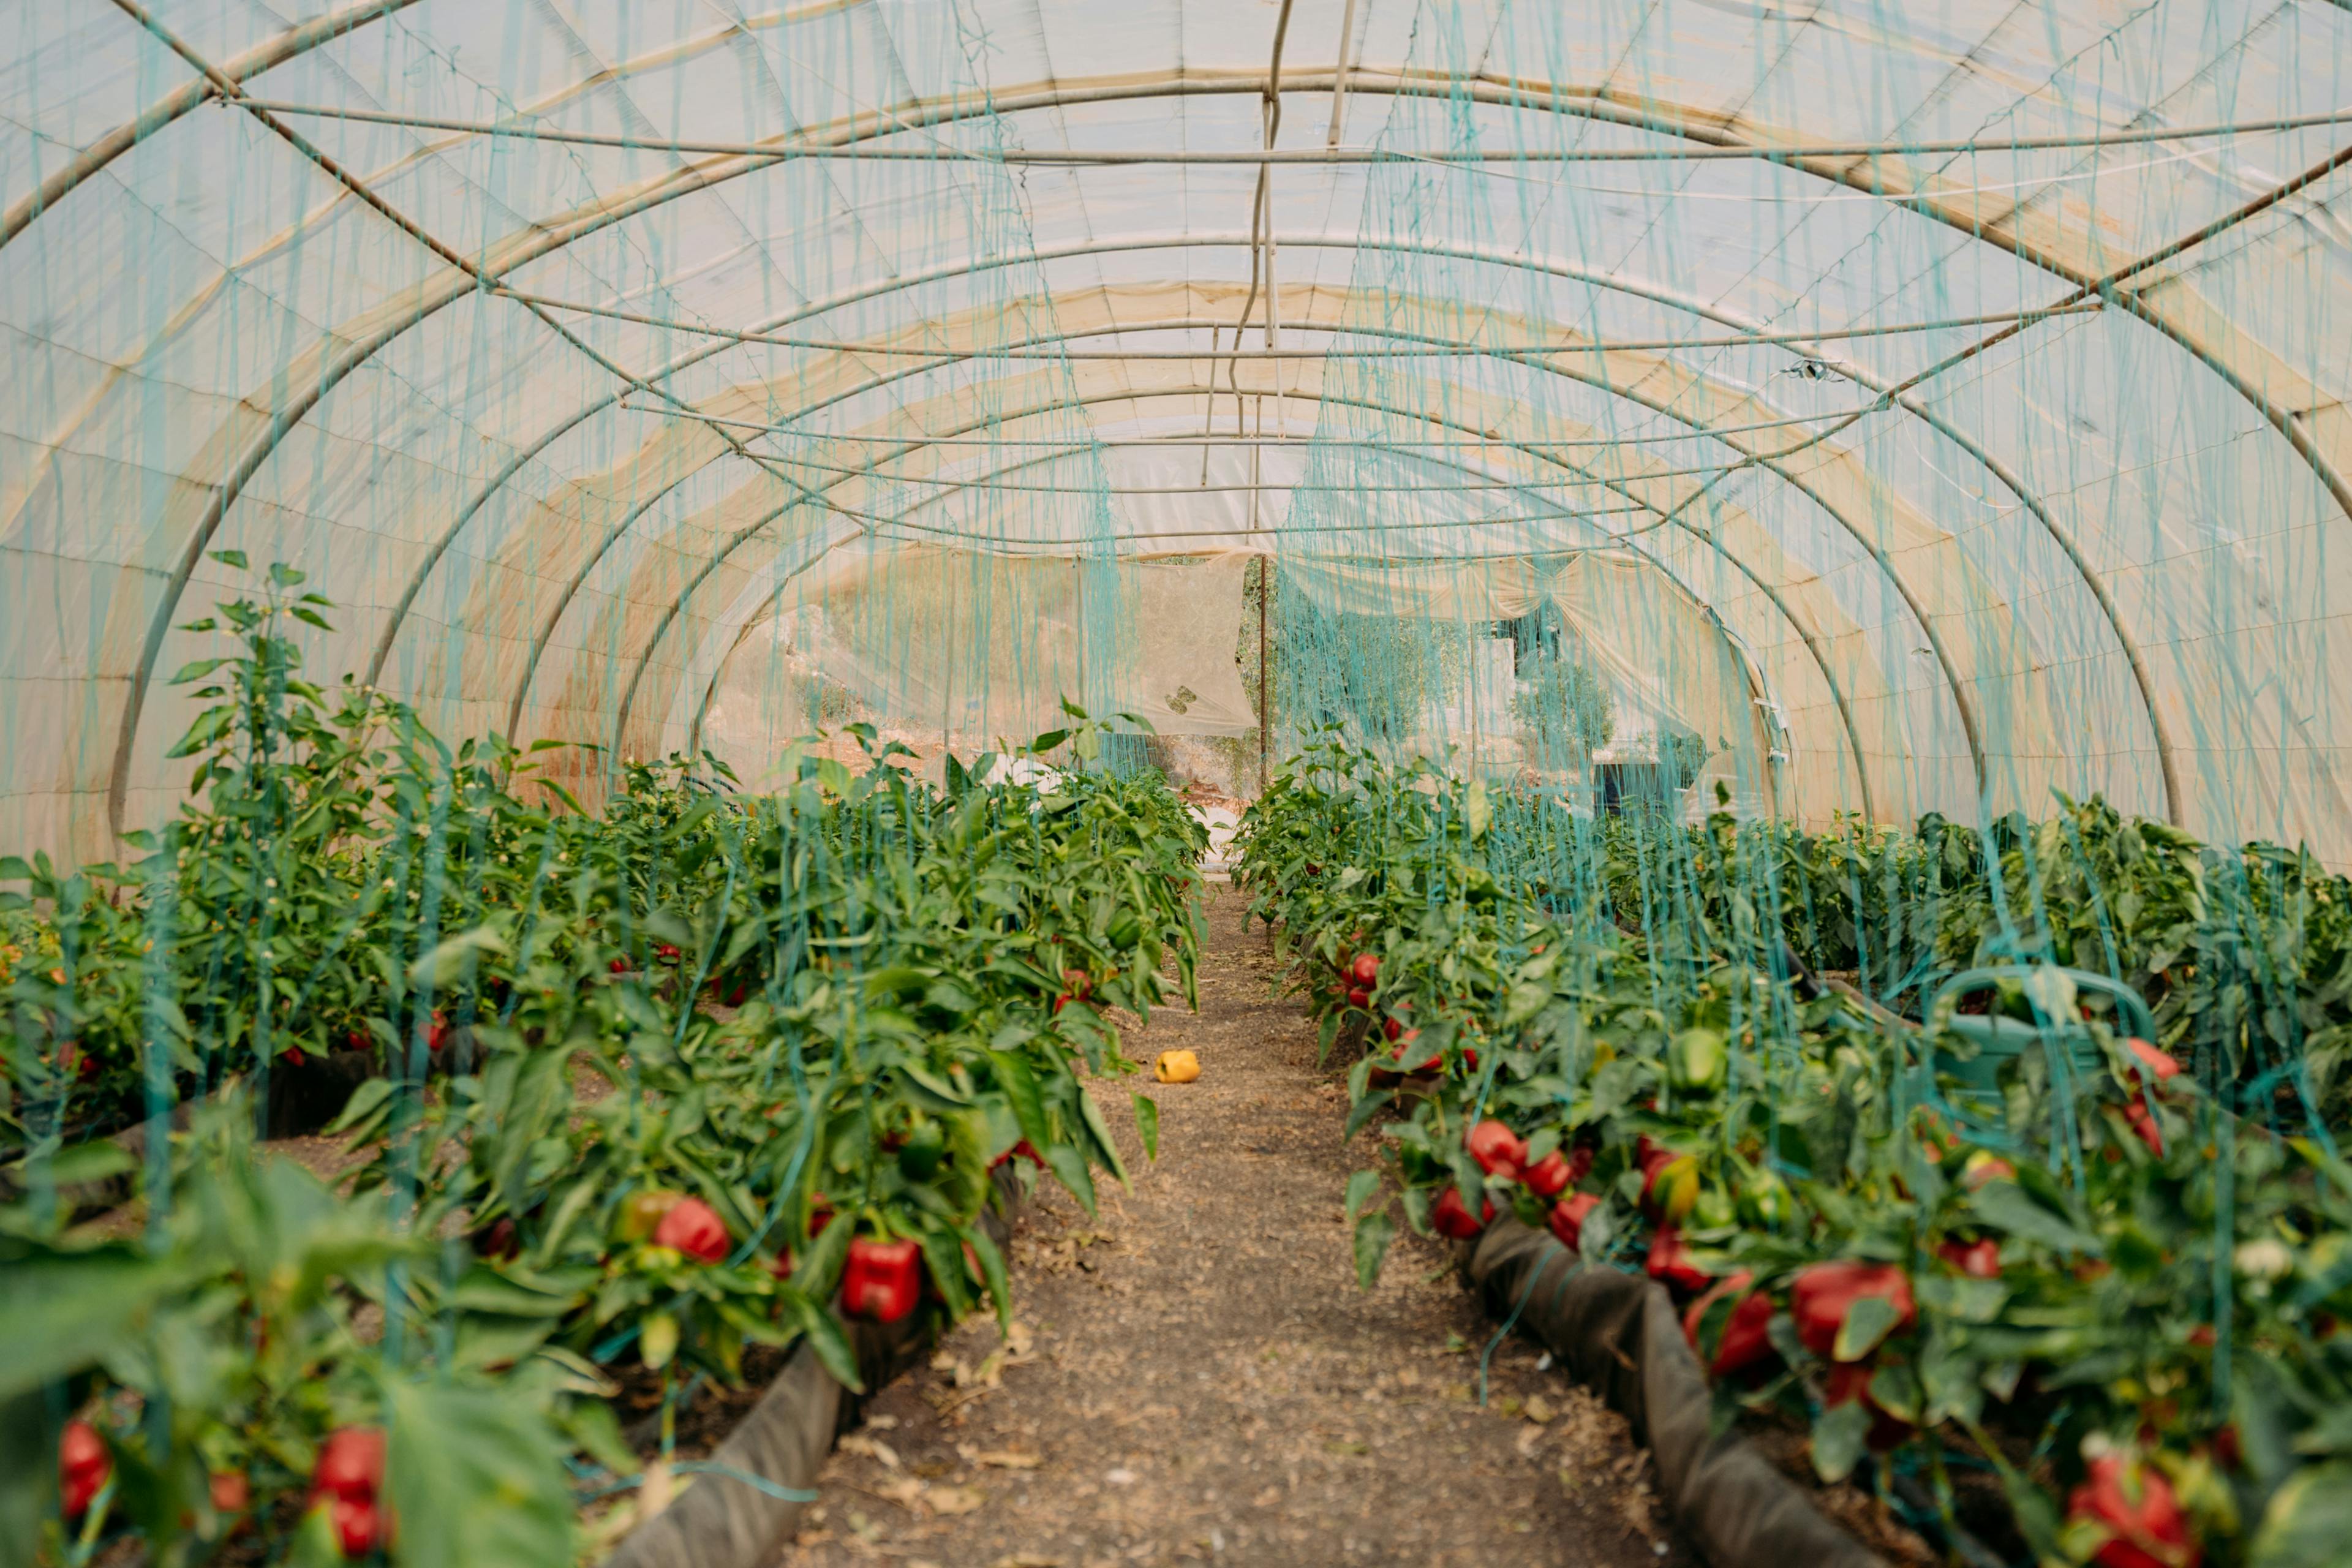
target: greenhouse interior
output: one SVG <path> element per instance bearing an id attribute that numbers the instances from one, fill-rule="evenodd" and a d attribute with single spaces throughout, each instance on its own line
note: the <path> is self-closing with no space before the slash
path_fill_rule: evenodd
<path id="1" fill-rule="evenodd" d="M 2352 503 L 2352 4 L 2298 0 L 16 0 L 0 16 L 0 1566 L 1096 1568 L 1125 1563 L 2307 1568 L 2352 1563 L 2352 577 L 2328 560 Z"/>

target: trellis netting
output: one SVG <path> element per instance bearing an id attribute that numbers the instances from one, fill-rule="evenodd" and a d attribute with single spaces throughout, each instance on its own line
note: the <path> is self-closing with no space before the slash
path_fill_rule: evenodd
<path id="1" fill-rule="evenodd" d="M 707 735 L 740 763 L 804 725 L 810 638 L 865 671 L 839 681 L 872 717 L 983 740 L 1066 692 L 1229 742 L 1242 728 L 1222 647 L 1257 641 L 1225 556 L 1274 560 L 1280 647 L 1295 615 L 1402 619 L 1445 644 L 1426 691 L 1391 692 L 1400 743 L 1526 748 L 1488 645 L 1508 636 L 1526 684 L 1531 603 L 1617 698 L 1626 758 L 1696 742 L 1751 805 L 1800 820 L 2041 812 L 2056 786 L 2218 838 L 2264 837 L 2348 860 L 2329 531 L 2344 516 L 2340 7 L 1847 6 L 1725 17 L 1706 7 L 1402 5 L 719 6 L 91 5 L 23 6 L 9 18 L 4 318 L 14 353 L 0 494 L 9 571 L 5 838 L 86 858 L 171 810 L 186 769 L 166 754 L 192 710 L 167 679 L 204 642 L 184 629 L 225 585 L 215 549 L 300 563 L 344 612 L 305 657 L 413 700 L 445 731 L 584 741 L 651 756 Z M 1268 683 L 1278 736 L 1350 662 L 1295 649 Z M 1197 647 L 1139 647 L 1181 594 Z M 1006 557 L 1067 563 L 1013 587 Z"/>
<path id="2" fill-rule="evenodd" d="M 2141 986 L 2215 1089 L 2326 1142 L 2345 1039 L 2333 931 L 2352 858 L 2342 536 L 2352 520 L 2351 12 L 2335 0 L 1724 5 L 1708 0 L 39 0 L 0 19 L 0 850 L 8 861 L 12 1126 L 29 1181 L 68 1147 L 360 1026 L 402 1138 L 422 1116 L 436 986 L 489 1009 L 471 964 L 522 963 L 523 927 L 453 950 L 606 851 L 630 943 L 696 950 L 655 916 L 713 888 L 760 910 L 770 1001 L 804 1005 L 818 974 L 886 973 L 882 947 L 818 956 L 774 880 L 806 835 L 860 899 L 940 845 L 978 757 L 1037 738 L 1100 821 L 1165 806 L 1129 763 L 1237 803 L 1334 742 L 1437 799 L 1510 800 L 1486 851 L 1509 885 L 1631 928 L 1778 915 L 1791 951 L 1742 950 L 1784 983 L 1797 956 L 1915 1017 L 1936 984 L 1976 961 L 2062 960 Z M 321 888 L 388 889 L 381 964 L 344 973 L 333 920 L 217 969 L 197 948 L 268 907 L 274 855 L 302 835 Z M 2134 819 L 2197 886 L 2162 910 L 2108 878 Z M 1711 833 L 1775 847 L 1731 899 Z M 239 916 L 201 873 L 209 844 L 237 846 Z M 58 1087 L 109 1040 L 110 1101 Z M 894 746 L 918 782 L 847 782 Z M 984 795 L 1009 823 L 1036 803 L 1018 782 Z M 412 1156 L 386 1188 L 425 1204 Z"/>

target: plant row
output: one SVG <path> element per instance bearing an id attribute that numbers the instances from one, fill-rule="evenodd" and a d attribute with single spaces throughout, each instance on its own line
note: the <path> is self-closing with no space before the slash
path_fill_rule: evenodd
<path id="1" fill-rule="evenodd" d="M 1097 1175 L 1125 1173 L 1089 1078 L 1130 1072 L 1108 1010 L 1148 1014 L 1170 982 L 1192 992 L 1200 829 L 1162 783 L 1090 769 L 1103 730 L 1082 715 L 1031 749 L 1067 748 L 1079 764 L 1042 789 L 950 768 L 944 789 L 920 784 L 867 731 L 865 773 L 789 748 L 772 793 L 748 795 L 672 762 L 616 767 L 606 805 L 591 813 L 506 747 L 447 748 L 382 695 L 305 685 L 281 620 L 310 606 L 281 567 L 267 597 L 224 606 L 238 650 L 184 674 L 215 700 L 181 749 L 198 762 L 197 793 L 141 864 L 59 874 L 45 863 L 0 866 L 30 884 L 13 918 L 54 972 L 19 963 L 7 994 L 16 1202 L 0 1212 L 0 1405 L 15 1451 L 0 1486 L 0 1560 L 70 1562 L 131 1550 L 153 1562 L 571 1563 L 579 1498 L 637 1478 L 615 1398 L 658 1409 L 663 1490 L 676 1411 L 700 1382 L 740 1380 L 749 1348 L 804 1342 L 847 1385 L 860 1377 L 845 1325 L 1011 1309 L 1003 1258 L 980 1222 L 1008 1163 L 1024 1182 L 1050 1174 L 1091 1205 Z M 324 1058 L 367 1067 L 331 1129 L 346 1165 L 333 1185 L 254 1144 L 255 1089 Z M 77 1230 L 63 1198 L 74 1183 L 117 1173 L 140 1178 L 132 1207 Z M 79 1133 L 180 1104 L 185 1131 L 152 1114 L 136 1150 Z M 1156 1111 L 1140 1094 L 1130 1104 L 1147 1151 L 1156 1148 Z"/>
<path id="2" fill-rule="evenodd" d="M 1327 1042 L 1355 1048 L 1348 1134 L 1376 1129 L 1381 1159 L 1348 1188 L 1360 1279 L 1370 1284 L 1399 1224 L 1465 1241 L 1513 1214 L 1591 1266 L 1644 1272 L 1674 1294 L 1724 1419 L 1798 1423 L 1825 1480 L 1861 1475 L 1950 1550 L 2108 1568 L 2339 1562 L 2352 1525 L 2352 1177 L 2324 1120 L 2277 1128 L 2275 1097 L 2219 1060 L 2128 1037 L 2108 997 L 2014 953 L 2000 990 L 2044 1026 L 1984 1093 L 1969 1092 L 1979 1042 L 1954 1031 L 1951 999 L 1917 1025 L 1790 976 L 1788 906 L 1751 900 L 1724 868 L 1773 837 L 1719 816 L 1701 828 L 1649 819 L 1580 826 L 1549 802 L 1382 761 L 1328 739 L 1297 758 L 1244 820 L 1240 879 L 1289 945 Z M 2214 952 L 2210 902 L 2188 950 Z M 2105 808 L 2067 806 L 2057 835 Z"/>

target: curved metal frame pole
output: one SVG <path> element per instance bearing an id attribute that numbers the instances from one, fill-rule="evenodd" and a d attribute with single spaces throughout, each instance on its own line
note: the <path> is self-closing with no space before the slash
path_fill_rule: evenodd
<path id="1" fill-rule="evenodd" d="M 2184 826 L 2185 810 L 2173 745 L 2145 658 L 2099 574 L 2040 497 L 1977 440 L 1906 393 L 1894 403 L 1960 447 L 2013 493 L 2065 554 L 2105 614 L 2140 691 L 2157 752 L 2168 820 Z M 1366 249 L 1431 255 L 1529 270 L 1608 289 L 1685 311 L 1737 331 L 1755 328 L 1748 319 L 1635 279 L 1608 275 L 1540 257 L 1515 256 L 1478 247 L 1307 235 L 1285 242 L 1297 247 Z M 962 275 L 973 268 L 1137 249 L 1238 247 L 1247 242 L 1238 236 L 1196 236 L 1143 240 L 1098 240 L 1014 258 L 952 262 L 939 268 L 843 293 L 774 319 L 775 327 L 828 312 L 849 304 Z M 488 490 L 468 506 L 419 564 L 379 643 L 369 674 L 372 684 L 396 637 L 400 619 L 421 588 L 424 575 L 437 562 L 463 526 L 488 498 Z M 614 405 L 624 394 L 616 393 L 556 426 L 489 483 L 494 490 L 535 455 L 592 414 Z M 1864 369 L 1813 343 L 1792 342 L 1790 349 L 1831 364 L 1857 384 L 1883 394 L 1885 383 Z M 719 338 L 645 378 L 658 381 L 734 346 L 734 338 Z M 790 412 L 796 418 L 824 405 L 817 403 Z M 1506 356 L 1541 367 L 1537 356 Z"/>
<path id="2" fill-rule="evenodd" d="M 121 155 L 219 93 L 213 82 L 200 76 L 152 102 L 134 117 L 88 145 L 80 154 L 0 215 L 0 247 L 7 245 L 34 222 Z M 354 30 L 415 4 L 417 0 L 362 0 L 355 4 L 287 30 L 221 63 L 218 70 L 231 82 L 240 84 Z"/>

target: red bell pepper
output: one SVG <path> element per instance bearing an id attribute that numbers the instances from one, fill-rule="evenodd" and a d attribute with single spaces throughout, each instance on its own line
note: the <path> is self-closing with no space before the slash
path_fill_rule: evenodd
<path id="1" fill-rule="evenodd" d="M 1711 1277 L 1693 1261 L 1677 1228 L 1672 1226 L 1662 1226 L 1653 1234 L 1645 1267 L 1649 1275 L 1678 1289 L 1699 1290 L 1707 1285 Z"/>
<path id="2" fill-rule="evenodd" d="M 1472 1217 L 1456 1187 L 1449 1184 L 1432 1210 L 1432 1225 L 1441 1235 L 1455 1239 L 1468 1240 L 1475 1237 L 1495 1219 L 1495 1210 L 1491 1200 L 1482 1199 L 1482 1216 L 1475 1219 Z"/>
<path id="3" fill-rule="evenodd" d="M 322 1442 L 314 1464 L 311 1480 L 313 1492 L 341 1498 L 373 1500 L 379 1493 L 383 1479 L 387 1448 L 386 1436 L 380 1427 L 354 1426 L 336 1429 Z"/>
<path id="4" fill-rule="evenodd" d="M 1526 1143 L 1504 1122 L 1491 1118 L 1477 1123 L 1465 1136 L 1465 1147 L 1472 1157 L 1488 1175 L 1519 1179 L 1527 1153 Z"/>
<path id="5" fill-rule="evenodd" d="M 1767 1330 L 1774 1309 L 1769 1296 L 1751 1289 L 1753 1275 L 1744 1268 L 1713 1285 L 1692 1303 L 1683 1319 L 1685 1337 L 1716 1379 L 1729 1376 L 1771 1357 L 1774 1352 Z M 1717 1301 L 1727 1297 L 1738 1298 L 1722 1323 L 1714 1357 L 1707 1360 L 1697 1341 L 1706 1312 Z"/>
<path id="6" fill-rule="evenodd" d="M 1962 1274 L 1979 1279 L 1995 1279 L 2000 1276 L 2000 1243 L 1989 1237 L 1971 1243 L 1958 1237 L 1948 1237 L 1937 1247 L 1937 1255 Z"/>
<path id="7" fill-rule="evenodd" d="M 1391 1054 L 1391 1058 L 1401 1063 L 1404 1060 L 1409 1047 L 1416 1041 L 1421 1031 L 1417 1028 L 1407 1028 L 1402 1031 Z M 1402 1069 L 1407 1071 L 1427 1072 L 1435 1071 L 1443 1066 L 1443 1054 L 1433 1054 L 1416 1067 Z"/>
<path id="8" fill-rule="evenodd" d="M 60 1487 L 66 1518 L 78 1519 L 84 1515 L 112 1474 L 111 1454 L 96 1429 L 87 1420 L 69 1420 L 60 1436 L 58 1457 Z"/>
<path id="9" fill-rule="evenodd" d="M 1355 984 L 1368 988 L 1376 984 L 1381 968 L 1381 961 L 1377 956 L 1370 953 L 1357 955 L 1349 968 L 1349 975 Z"/>
<path id="10" fill-rule="evenodd" d="M 726 1258 L 731 1239 L 724 1224 L 709 1206 L 695 1197 L 682 1197 L 661 1216 L 651 1237 L 655 1245 L 671 1247 L 703 1263 L 719 1263 Z"/>
<path id="11" fill-rule="evenodd" d="M 1349 1006 L 1360 1010 L 1368 1007 L 1370 1000 L 1370 994 L 1369 990 L 1360 985 L 1351 987 L 1347 993 L 1347 1000 Z"/>
<path id="12" fill-rule="evenodd" d="M 207 1489 L 210 1502 L 215 1512 L 225 1515 L 242 1514 L 250 1506 L 251 1491 L 249 1479 L 244 1471 L 214 1471 L 207 1477 Z"/>
<path id="13" fill-rule="evenodd" d="M 1595 1195 L 1582 1193 L 1571 1193 L 1553 1205 L 1547 1220 L 1547 1226 L 1554 1237 L 1572 1253 L 1580 1251 L 1580 1226 L 1592 1211 L 1601 1206 L 1602 1199 Z"/>
<path id="14" fill-rule="evenodd" d="M 1391 1042 L 1397 1041 L 1402 1033 L 1404 1027 L 1396 1016 L 1390 1016 L 1383 1020 L 1382 1030 L 1384 1037 Z"/>
<path id="15" fill-rule="evenodd" d="M 348 1560 L 358 1561 L 372 1557 L 387 1543 L 386 1514 L 376 1500 L 336 1498 L 330 1500 L 330 1514 L 341 1554 Z"/>
<path id="16" fill-rule="evenodd" d="M 842 1280 L 842 1297 L 845 1310 L 852 1316 L 886 1323 L 906 1318 L 919 1303 L 922 1280 L 920 1248 L 916 1241 L 884 1242 L 860 1237 L 851 1241 Z"/>
<path id="17" fill-rule="evenodd" d="M 2182 1073 L 2183 1068 L 2174 1058 L 2145 1040 L 2135 1037 L 2124 1041 L 2126 1047 L 2140 1067 L 2159 1085 Z"/>
<path id="18" fill-rule="evenodd" d="M 2112 1453 L 2090 1460 L 2085 1479 L 2068 1496 L 2069 1519 L 2092 1521 L 2110 1531 L 2110 1537 L 2090 1559 L 2101 1568 L 2197 1568 L 2202 1558 L 2201 1548 L 2189 1535 L 2188 1523 L 2168 1480 L 2159 1469 Z"/>
<path id="19" fill-rule="evenodd" d="M 1527 1186 L 1539 1197 L 1552 1199 L 1571 1185 L 1576 1178 L 1565 1151 L 1556 1148 L 1549 1154 L 1524 1169 L 1523 1179 Z"/>
<path id="20" fill-rule="evenodd" d="M 1833 1359 L 1835 1341 L 1853 1304 L 1864 1297 L 1882 1297 L 1894 1307 L 1897 1319 L 1889 1334 L 1900 1333 L 1916 1323 L 1916 1304 L 1908 1278 L 1898 1266 L 1843 1259 L 1807 1267 L 1795 1277 L 1791 1288 L 1791 1308 L 1800 1338 L 1808 1349 L 1825 1359 Z"/>

